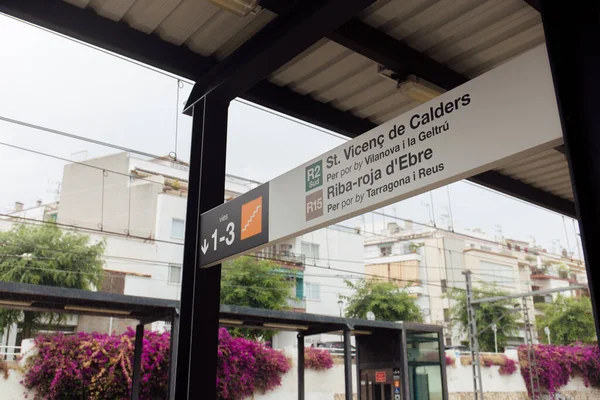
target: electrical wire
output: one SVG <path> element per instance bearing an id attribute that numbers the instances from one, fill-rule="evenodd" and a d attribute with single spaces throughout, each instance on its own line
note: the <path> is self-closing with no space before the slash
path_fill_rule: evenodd
<path id="1" fill-rule="evenodd" d="M 48 221 L 40 221 L 28 219 L 36 225 L 42 223 L 54 225 L 64 226 L 81 230 L 86 230 L 86 228 L 77 227 L 73 225 L 61 224 Z M 148 240 L 147 238 L 115 233 L 93 229 L 88 229 L 96 232 L 113 234 L 113 235 L 139 239 Z M 346 262 L 351 263 L 349 262 L 364 264 L 364 261 L 331 259 L 328 261 Z M 429 266 L 432 268 L 437 268 L 443 270 L 452 270 L 463 271 L 463 269 L 449 267 L 439 267 Z M 184 243 L 180 243 L 156 239 L 152 239 L 152 241 L 180 245 Z M 408 283 L 424 284 L 423 282 L 416 280 L 408 281 L 410 280 L 399 280 Z M 502 276 L 492 274 L 478 273 L 478 275 L 487 276 L 497 278 Z M 390 279 L 389 277 L 374 275 L 369 276 L 385 279 Z M 312 267 L 327 269 L 330 267 L 323 267 L 315 265 L 312 265 Z M 318 258 L 305 257 L 305 259 L 311 259 L 316 262 Z M 355 273 L 354 271 L 344 270 L 339 271 Z M 428 285 L 441 287 L 441 285 L 436 285 L 428 283 Z M 430 246 L 440 251 L 441 248 Z M 280 261 L 279 259 L 271 258 L 274 261 Z M 8 216 L 6 215 L 0 214 L 0 216 Z M 267 257 L 259 257 L 263 259 Z M 424 267 L 428 269 L 428 266 Z M 462 254 L 464 253 L 456 252 Z"/>
<path id="2" fill-rule="evenodd" d="M 419 286 L 423 286 L 438 287 L 442 288 L 444 287 L 448 289 L 464 290 L 466 289 L 447 286 L 439 285 L 426 282 L 422 282 L 418 280 L 403 279 L 374 274 L 363 273 L 355 271 L 329 267 L 320 266 L 314 265 L 313 268 L 317 268 L 331 271 L 331 270 L 348 273 L 359 276 L 363 277 L 377 278 L 377 279 L 400 282 L 405 283 L 416 284 Z M 2 256 L 14 257 L 19 258 L 32 257 L 44 259 L 51 259 L 56 260 L 56 258 L 47 258 L 36 256 L 25 256 L 0 254 L 0 258 Z M 485 294 L 494 295 L 494 293 L 486 292 L 478 290 L 477 292 Z M 270 258 L 260 257 L 256 256 L 257 259 L 268 259 Z M 272 258 L 271 261 L 280 261 L 280 260 Z M 336 278 L 336 276 L 327 276 L 331 278 Z M 51 271 L 59 271 L 57 270 L 48 270 Z M 68 272 L 75 272 L 73 271 L 65 271 Z M 167 264 L 165 267 L 169 267 Z M 47 269 L 44 270 L 48 271 Z"/>
<path id="3" fill-rule="evenodd" d="M 126 147 L 115 144 L 102 141 L 66 132 L 22 121 L 2 116 L 0 116 L 0 120 L 9 123 L 33 129 L 38 130 L 57 135 L 102 146 L 147 157 L 154 158 L 159 158 L 160 156 Z"/>
<path id="4" fill-rule="evenodd" d="M 144 181 L 165 187 L 166 185 L 162 183 L 136 175 L 129 174 L 117 171 L 112 170 L 105 167 L 100 167 L 89 164 L 82 162 L 71 160 L 66 158 L 35 150 L 26 148 L 19 146 L 3 142 L 0 142 L 0 145 L 35 154 L 63 161 L 70 163 L 79 165 L 87 167 L 98 170 L 104 172 L 112 173 L 133 179 L 138 180 Z"/>
<path id="5" fill-rule="evenodd" d="M 100 233 L 112 236 L 116 236 L 137 239 L 145 241 L 170 244 L 183 246 L 184 243 L 175 242 L 153 238 L 143 237 L 134 235 L 103 230 L 61 223 L 48 221 L 41 221 L 29 218 L 20 217 L 16 217 L 12 215 L 0 213 L 0 217 L 4 217 L 8 218 L 14 222 L 20 223 L 24 221 L 31 225 L 36 225 L 45 224 L 54 225 L 74 231 L 80 231 Z"/>

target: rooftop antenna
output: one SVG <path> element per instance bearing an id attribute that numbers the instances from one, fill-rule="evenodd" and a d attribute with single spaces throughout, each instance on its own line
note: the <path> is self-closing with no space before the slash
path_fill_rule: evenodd
<path id="1" fill-rule="evenodd" d="M 47 193 L 51 193 L 54 194 L 54 201 L 59 201 L 61 188 L 62 186 L 62 181 L 48 180 L 49 184 L 54 186 L 54 188 L 50 189 L 47 190 Z"/>

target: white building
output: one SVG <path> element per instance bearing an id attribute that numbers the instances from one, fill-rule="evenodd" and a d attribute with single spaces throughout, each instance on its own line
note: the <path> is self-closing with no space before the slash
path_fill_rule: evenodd
<path id="1" fill-rule="evenodd" d="M 106 240 L 105 262 L 106 278 L 101 290 L 130 295 L 172 299 L 179 299 L 180 293 L 188 181 L 188 164 L 167 158 L 146 159 L 124 152 L 65 166 L 61 185 L 60 200 L 50 208 L 39 203 L 29 210 L 20 205 L 15 217 L 54 221 L 88 235 L 95 241 Z M 262 250 L 258 255 L 278 261 L 283 268 L 294 269 L 296 300 L 289 303 L 295 311 L 339 316 L 344 304 L 339 303 L 339 294 L 350 294 L 343 280 L 364 273 L 363 237 L 353 229 L 332 226 Z M 80 317 L 78 329 L 102 331 L 122 330 L 133 321 Z M 228 175 L 226 179 L 225 200 L 229 200 L 258 186 L 259 182 Z M 275 345 L 284 346 L 291 345 L 285 335 L 279 335 Z M 326 336 L 312 337 L 313 342 L 327 340 Z"/>
<path id="2" fill-rule="evenodd" d="M 400 287 L 408 287 L 409 292 L 413 293 L 427 323 L 445 325 L 446 345 L 460 345 L 466 338 L 451 321 L 451 302 L 446 296 L 449 288 L 466 289 L 464 271 L 471 270 L 474 289 L 480 289 L 486 285 L 495 285 L 498 289 L 511 293 L 524 293 L 529 291 L 568 286 L 573 283 L 587 283 L 583 262 L 564 255 L 552 255 L 532 244 L 504 238 L 492 238 L 477 230 L 466 232 L 462 234 L 428 227 L 416 226 L 408 220 L 402 228 L 394 222 L 388 224 L 386 229 L 365 239 L 365 266 L 367 273 L 377 275 L 394 282 Z M 532 321 L 535 314 L 535 303 L 551 301 L 553 296 L 528 298 L 527 305 Z M 509 339 L 509 345 L 516 345 L 524 341 L 524 332 L 521 328 L 516 337 Z M 581 295 L 581 291 L 565 291 L 562 295 Z"/>

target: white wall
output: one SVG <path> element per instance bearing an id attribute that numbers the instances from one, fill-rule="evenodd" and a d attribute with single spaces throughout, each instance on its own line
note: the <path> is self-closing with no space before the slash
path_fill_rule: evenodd
<path id="1" fill-rule="evenodd" d="M 138 296 L 171 299 L 179 299 L 180 293 L 180 285 L 168 283 L 169 264 L 182 264 L 183 246 L 181 245 L 151 241 L 145 242 L 139 239 L 115 236 L 106 236 L 105 269 L 141 275 L 149 275 L 149 277 L 126 275 L 124 294 Z M 94 235 L 95 239 L 100 239 L 100 235 Z"/>
<path id="2" fill-rule="evenodd" d="M 325 371 L 316 371 L 309 369 L 305 369 L 305 400 L 333 400 L 335 395 L 345 394 L 344 368 L 344 364 L 334 364 L 332 369 Z M 286 355 L 290 357 L 292 361 L 292 368 L 283 376 L 282 385 L 275 390 L 264 394 L 254 394 L 253 400 L 294 400 L 298 398 L 297 383 L 297 360 L 296 353 L 292 351 L 286 351 Z M 356 393 L 356 370 L 354 365 L 352 367 L 353 393 Z"/>

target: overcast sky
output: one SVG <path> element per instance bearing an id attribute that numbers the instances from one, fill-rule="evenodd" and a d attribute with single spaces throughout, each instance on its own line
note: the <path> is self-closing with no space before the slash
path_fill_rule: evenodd
<path id="1" fill-rule="evenodd" d="M 176 151 L 180 159 L 189 160 L 191 118 L 177 113 L 177 94 L 181 105 L 192 87 L 186 83 L 181 89 L 174 78 L 62 37 L 0 15 L 0 47 L 3 53 L 0 70 L 0 117 L 22 121 L 157 155 L 165 155 Z M 500 228 L 505 236 L 523 240 L 535 237 L 538 243 L 550 250 L 559 242 L 577 255 L 575 225 L 572 220 L 466 182 L 458 182 L 447 187 L 386 207 L 385 213 L 430 224 L 433 204 L 437 226 L 447 227 L 451 208 L 454 227 L 459 230 L 479 228 L 493 235 Z M 266 181 L 342 143 L 343 139 L 298 122 L 234 100 L 229 111 L 227 172 L 253 180 Z M 113 153 L 119 150 L 0 121 L 0 167 L 2 171 L 2 189 L 0 193 L 0 213 L 10 211 L 15 201 L 20 201 L 31 207 L 36 200 L 51 201 L 67 160 L 82 160 Z M 367 230 L 380 229 L 383 223 L 392 220 L 368 216 L 363 220 L 348 221 L 350 225 L 365 224 Z"/>

